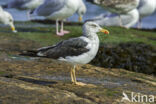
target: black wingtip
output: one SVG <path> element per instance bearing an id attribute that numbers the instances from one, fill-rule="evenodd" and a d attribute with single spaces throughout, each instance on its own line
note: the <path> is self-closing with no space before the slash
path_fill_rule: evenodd
<path id="1" fill-rule="evenodd" d="M 33 14 L 35 10 L 36 9 L 32 9 L 30 12 L 30 14 Z"/>
<path id="2" fill-rule="evenodd" d="M 94 22 L 96 20 L 100 20 L 97 18 L 93 19 L 89 19 L 85 21 L 84 22 L 84 23 L 89 22 Z"/>
<path id="3" fill-rule="evenodd" d="M 19 55 L 24 56 L 25 56 L 37 57 L 37 51 L 30 50 L 28 51 L 24 51 L 19 54 Z"/>
<path id="4" fill-rule="evenodd" d="M 8 5 L 6 4 L 1 5 L 2 8 L 8 8 Z"/>
<path id="5" fill-rule="evenodd" d="M 93 0 L 87 0 L 85 1 L 93 3 L 95 1 Z"/>

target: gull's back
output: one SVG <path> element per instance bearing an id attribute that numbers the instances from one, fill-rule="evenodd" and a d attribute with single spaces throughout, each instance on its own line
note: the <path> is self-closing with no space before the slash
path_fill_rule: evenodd
<path id="1" fill-rule="evenodd" d="M 34 12 L 36 14 L 40 16 L 48 16 L 63 8 L 65 4 L 66 0 L 45 0 L 45 2 L 37 8 Z"/>
<path id="2" fill-rule="evenodd" d="M 139 4 L 139 0 L 86 0 L 88 1 L 101 6 L 110 11 L 116 13 L 123 14 L 128 12 L 131 11 L 131 10 L 136 8 Z"/>

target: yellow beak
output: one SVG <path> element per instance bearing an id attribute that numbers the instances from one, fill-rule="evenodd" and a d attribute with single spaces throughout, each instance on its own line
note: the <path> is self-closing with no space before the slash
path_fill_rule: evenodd
<path id="1" fill-rule="evenodd" d="M 109 31 L 105 29 L 101 29 L 100 32 L 102 32 L 106 34 L 109 34 Z"/>
<path id="2" fill-rule="evenodd" d="M 79 22 L 82 22 L 82 17 L 80 15 L 79 20 Z"/>
<path id="3" fill-rule="evenodd" d="M 11 30 L 14 31 L 15 31 L 15 27 L 13 26 L 11 26 Z"/>

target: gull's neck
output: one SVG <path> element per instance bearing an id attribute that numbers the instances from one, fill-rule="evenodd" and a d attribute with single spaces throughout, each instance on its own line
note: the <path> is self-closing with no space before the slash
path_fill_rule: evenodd
<path id="1" fill-rule="evenodd" d="M 89 39 L 94 41 L 95 40 L 99 42 L 99 39 L 96 33 L 89 30 L 87 31 L 85 28 L 83 31 L 83 36 L 88 38 Z"/>
<path id="2" fill-rule="evenodd" d="M 1 6 L 0 7 L 0 12 L 3 12 L 3 10 Z"/>

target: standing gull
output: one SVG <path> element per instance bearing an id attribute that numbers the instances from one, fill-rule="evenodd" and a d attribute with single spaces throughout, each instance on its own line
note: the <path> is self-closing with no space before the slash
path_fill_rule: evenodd
<path id="1" fill-rule="evenodd" d="M 11 28 L 13 32 L 17 32 L 15 29 L 14 22 L 13 24 L 13 19 L 12 15 L 8 12 L 3 10 L 1 6 L 0 7 L 0 22 L 6 25 L 9 25 Z"/>
<path id="2" fill-rule="evenodd" d="M 108 30 L 103 29 L 97 24 L 93 22 L 86 22 L 83 26 L 83 34 L 81 37 L 73 38 L 59 42 L 58 44 L 52 46 L 46 47 L 41 48 L 35 51 L 29 51 L 23 52 L 23 54 L 22 55 L 38 57 L 44 57 L 56 59 L 63 61 L 66 61 L 72 64 L 73 64 L 73 68 L 71 70 L 71 79 L 72 83 L 79 85 L 85 85 L 84 83 L 78 82 L 77 82 L 75 73 L 75 69 L 79 68 L 77 66 L 82 64 L 86 64 L 90 62 L 96 55 L 98 51 L 99 47 L 99 39 L 96 33 L 99 32 L 104 32 L 105 34 L 109 34 Z"/>
<path id="3" fill-rule="evenodd" d="M 37 8 L 35 9 L 34 14 L 35 15 L 41 16 L 45 16 L 47 19 L 56 20 L 56 34 L 60 36 L 64 36 L 62 35 L 69 33 L 69 31 L 65 31 L 63 28 L 63 20 L 71 16 L 76 12 L 77 12 L 80 17 L 79 20 L 82 20 L 82 17 L 86 11 L 86 8 L 82 0 L 45 0 L 45 2 Z M 61 20 L 61 28 L 59 33 L 59 26 L 58 21 Z"/>
<path id="4" fill-rule="evenodd" d="M 123 14 L 128 12 L 136 8 L 139 4 L 139 0 L 86 0 L 89 2 L 99 5 L 103 7 L 107 10 L 111 11 L 111 12 L 119 14 Z"/>
<path id="5" fill-rule="evenodd" d="M 139 23 L 138 24 L 138 28 L 141 28 L 141 19 L 145 17 L 150 15 L 155 12 L 156 6 L 156 0 L 140 0 L 140 5 L 139 3 L 138 9 L 140 16 Z"/>
<path id="6" fill-rule="evenodd" d="M 139 1 L 141 0 L 87 0 L 87 1 L 92 3 L 95 4 L 99 5 L 103 7 L 107 10 L 111 12 L 115 13 L 119 15 L 119 20 L 121 27 L 122 25 L 121 18 L 120 14 L 126 14 L 131 11 L 131 10 L 136 9 L 139 4 Z"/>
<path id="7" fill-rule="evenodd" d="M 120 20 L 121 18 L 122 25 L 123 27 L 128 28 L 129 28 L 137 23 L 139 19 L 139 14 L 137 9 L 133 9 L 133 10 L 125 14 L 121 14 L 120 17 L 117 15 L 112 13 L 110 14 L 105 14 L 95 18 L 94 21 L 95 22 L 100 25 L 105 26 L 120 26 Z"/>
<path id="8" fill-rule="evenodd" d="M 28 10 L 27 12 L 28 19 L 29 17 L 30 19 L 30 15 L 29 11 L 30 13 L 29 9 L 30 10 L 32 10 L 36 8 L 44 2 L 44 0 L 14 0 L 2 6 L 5 8 L 15 8 L 21 10 Z"/>

